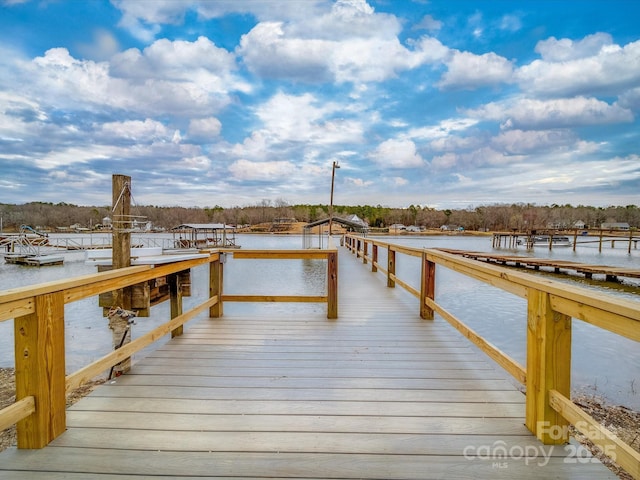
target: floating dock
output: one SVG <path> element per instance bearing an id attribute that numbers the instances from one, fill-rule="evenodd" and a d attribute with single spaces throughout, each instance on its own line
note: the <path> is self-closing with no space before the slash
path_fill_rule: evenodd
<path id="1" fill-rule="evenodd" d="M 29 266 L 39 266 L 62 265 L 64 261 L 64 256 L 46 255 L 36 255 L 14 254 L 4 254 L 5 263 Z"/>
<path id="2" fill-rule="evenodd" d="M 577 274 L 582 274 L 586 278 L 595 280 L 594 275 L 603 275 L 605 281 L 618 282 L 620 277 L 633 278 L 640 278 L 640 270 L 620 267 L 601 265 L 595 265 L 563 260 L 547 259 L 523 256 L 503 255 L 499 255 L 482 252 L 468 251 L 449 249 L 438 249 L 446 252 L 459 255 L 476 260 L 508 266 L 538 270 L 542 268 L 547 268 L 554 273 Z"/>

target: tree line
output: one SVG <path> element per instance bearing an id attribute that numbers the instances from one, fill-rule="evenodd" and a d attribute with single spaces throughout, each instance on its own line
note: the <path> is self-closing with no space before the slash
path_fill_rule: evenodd
<path id="1" fill-rule="evenodd" d="M 403 208 L 394 208 L 377 205 L 333 205 L 334 215 L 343 217 L 355 215 L 368 222 L 370 226 L 384 228 L 394 224 L 413 225 L 429 228 L 439 228 L 443 225 L 454 225 L 469 230 L 485 230 L 502 231 L 516 229 L 520 231 L 547 228 L 573 228 L 576 222 L 583 222 L 587 227 L 598 228 L 605 222 L 625 222 L 635 228 L 640 227 L 640 207 L 635 205 L 602 207 L 562 205 L 555 204 L 542 206 L 528 203 L 498 204 L 460 209 L 438 209 L 416 205 Z M 272 222 L 277 219 L 295 219 L 301 222 L 311 222 L 329 217 L 329 206 L 321 204 L 300 204 L 292 205 L 282 200 L 271 201 L 265 199 L 255 205 L 225 208 L 218 205 L 211 207 L 145 206 L 132 206 L 131 214 L 143 222 L 150 222 L 155 227 L 169 229 L 183 223 L 225 223 L 233 225 L 254 225 Z M 95 228 L 111 216 L 111 208 L 107 206 L 81 206 L 65 203 L 30 202 L 23 204 L 0 204 L 0 215 L 3 231 L 17 231 L 22 224 L 49 230 L 79 224 L 86 228 Z"/>

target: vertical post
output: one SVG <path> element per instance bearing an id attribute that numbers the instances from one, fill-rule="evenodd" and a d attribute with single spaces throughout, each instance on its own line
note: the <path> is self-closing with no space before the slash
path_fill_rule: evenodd
<path id="1" fill-rule="evenodd" d="M 377 272 L 378 256 L 378 245 L 374 244 L 373 243 L 372 250 L 372 272 Z"/>
<path id="2" fill-rule="evenodd" d="M 327 297 L 328 295 L 327 316 L 328 319 L 334 319 L 338 318 L 338 257 L 337 250 L 334 249 L 327 254 Z"/>
<path id="3" fill-rule="evenodd" d="M 421 288 L 420 301 L 420 317 L 423 319 L 434 320 L 434 310 L 426 305 L 426 298 L 433 300 L 435 299 L 435 280 L 436 264 L 427 259 L 427 253 L 423 251 L 422 256 Z"/>
<path id="4" fill-rule="evenodd" d="M 603 252 L 602 251 L 603 234 L 603 230 L 601 229 L 600 228 L 599 237 L 599 253 Z"/>
<path id="5" fill-rule="evenodd" d="M 169 274 L 168 278 L 170 298 L 170 315 L 172 319 L 182 315 L 183 311 L 181 277 L 180 273 Z M 171 338 L 183 335 L 183 326 L 181 325 L 171 331 Z"/>
<path id="6" fill-rule="evenodd" d="M 64 323 L 64 300 L 62 291 L 35 297 L 35 312 L 14 319 L 15 338 L 16 400 L 31 396 L 35 398 L 36 411 L 28 417 L 17 423 L 17 448 L 26 449 L 42 448 L 66 430 L 66 413 Z"/>
<path id="7" fill-rule="evenodd" d="M 388 252 L 387 259 L 388 259 L 387 280 L 387 286 L 391 288 L 395 288 L 395 279 L 394 281 L 395 273 L 395 254 L 396 252 L 392 249 L 390 245 L 387 248 Z"/>
<path id="8" fill-rule="evenodd" d="M 330 198 L 329 213 L 329 234 L 328 232 L 329 238 L 332 234 L 333 212 L 333 203 L 334 189 L 335 169 L 340 168 L 337 161 L 333 161 L 332 171 L 331 188 Z"/>
<path id="9" fill-rule="evenodd" d="M 363 264 L 367 264 L 368 260 L 367 258 L 368 252 L 368 243 L 365 239 L 363 246 Z"/>
<path id="10" fill-rule="evenodd" d="M 217 253 L 218 258 L 209 264 L 209 284 L 210 298 L 217 296 L 218 300 L 216 304 L 210 307 L 209 312 L 209 316 L 212 318 L 218 318 L 223 316 L 223 304 L 222 300 L 223 288 L 223 266 L 222 259 L 224 258 L 222 253 Z"/>
<path id="11" fill-rule="evenodd" d="M 628 254 L 631 254 L 631 250 L 633 235 L 633 230 L 630 229 L 629 234 L 628 250 Z"/>
<path id="12" fill-rule="evenodd" d="M 529 288 L 528 295 L 527 355 L 526 416 L 526 427 L 545 444 L 559 444 L 568 441 L 567 421 L 549 405 L 548 392 L 553 389 L 570 398 L 571 346 L 571 317 L 554 311 L 551 306 L 550 294 Z"/>
<path id="13" fill-rule="evenodd" d="M 129 230 L 131 198 L 131 177 L 123 175 L 114 174 L 112 177 L 112 211 L 113 215 L 112 230 L 112 263 L 113 269 L 123 268 L 131 266 L 130 252 L 131 246 L 131 235 Z M 121 307 L 127 310 L 131 310 L 131 290 L 128 286 L 127 288 L 113 291 L 113 307 Z"/>
<path id="14" fill-rule="evenodd" d="M 112 269 L 131 267 L 131 236 L 130 231 L 131 177 L 123 175 L 115 174 L 112 177 L 112 211 L 113 215 L 112 228 Z M 112 342 L 115 349 L 116 349 L 131 341 L 131 332 L 128 318 L 122 318 L 117 314 L 109 318 L 109 327 L 112 331 Z M 132 310 L 132 287 L 126 287 L 112 291 L 112 307 L 120 307 L 125 310 Z M 126 372 L 130 369 L 131 359 L 127 358 L 117 365 L 118 374 Z"/>

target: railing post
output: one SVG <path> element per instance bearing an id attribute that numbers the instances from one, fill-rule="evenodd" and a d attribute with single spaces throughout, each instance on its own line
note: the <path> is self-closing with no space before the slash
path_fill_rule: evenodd
<path id="1" fill-rule="evenodd" d="M 35 296 L 35 312 L 14 319 L 15 336 L 16 401 L 32 395 L 35 399 L 36 411 L 17 423 L 17 448 L 26 449 L 42 448 L 66 430 L 65 354 L 64 315 L 64 300 L 62 291 Z"/>
<path id="2" fill-rule="evenodd" d="M 177 317 L 183 313 L 182 289 L 181 284 L 181 278 L 180 273 L 175 273 L 168 276 L 169 289 L 170 295 L 170 318 L 172 319 Z M 171 338 L 183 335 L 183 326 L 181 325 L 171 331 Z"/>
<path id="3" fill-rule="evenodd" d="M 336 250 L 332 250 L 327 255 L 327 297 L 328 295 L 327 316 L 328 319 L 334 319 L 338 318 L 338 254 Z"/>
<path id="4" fill-rule="evenodd" d="M 368 242 L 365 240 L 363 244 L 363 264 L 367 264 L 368 260 L 367 261 L 368 249 Z"/>
<path id="5" fill-rule="evenodd" d="M 422 256 L 421 287 L 420 300 L 420 317 L 423 319 L 434 320 L 434 310 L 426 305 L 426 298 L 433 300 L 435 299 L 435 282 L 436 264 L 427 259 L 427 253 L 423 251 Z"/>
<path id="6" fill-rule="evenodd" d="M 377 272 L 378 268 L 377 269 L 378 259 L 378 245 L 374 244 L 373 243 L 372 252 L 372 272 Z"/>
<path id="7" fill-rule="evenodd" d="M 571 345 L 571 317 L 552 310 L 550 293 L 529 289 L 528 294 L 526 404 L 526 427 L 545 444 L 561 444 L 568 440 L 568 422 L 549 405 L 549 390 L 555 390 L 570 399 Z"/>
<path id="8" fill-rule="evenodd" d="M 387 248 L 388 252 L 387 257 L 388 262 L 387 275 L 387 286 L 391 288 L 395 287 L 395 282 L 394 278 L 395 276 L 395 250 L 392 249 L 390 245 Z"/>
<path id="9" fill-rule="evenodd" d="M 212 318 L 218 318 L 223 316 L 223 304 L 222 300 L 223 288 L 223 253 L 218 253 L 218 258 L 209 264 L 209 282 L 210 298 L 217 296 L 219 301 L 209 309 L 209 316 Z"/>

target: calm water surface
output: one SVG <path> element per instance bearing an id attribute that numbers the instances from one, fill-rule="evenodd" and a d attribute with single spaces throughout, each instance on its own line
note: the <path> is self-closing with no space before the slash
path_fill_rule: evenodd
<path id="1" fill-rule="evenodd" d="M 443 268 L 437 267 L 436 298 L 440 304 L 498 347 L 524 365 L 526 349 L 526 300 Z M 578 320 L 573 320 L 572 381 L 574 390 L 603 396 L 612 402 L 640 410 L 640 357 L 637 343 L 604 331 Z M 326 265 L 321 261 L 254 261 L 230 259 L 225 269 L 225 293 L 296 294 L 317 294 L 325 289 Z M 66 372 L 72 372 L 111 351 L 111 333 L 95 297 L 67 305 L 65 309 L 65 332 L 67 344 Z M 0 263 L 0 290 L 93 273 L 96 266 L 85 265 L 83 252 L 64 253 L 65 261 L 63 266 L 27 267 Z M 571 260 L 586 263 L 640 268 L 640 250 L 633 249 L 630 255 L 622 243 L 612 250 L 608 244 L 600 254 L 596 244 L 578 246 L 576 253 L 570 248 L 557 248 L 552 251 L 540 247 L 528 252 L 523 248 L 516 250 L 500 249 L 495 252 Z M 388 241 L 421 248 L 450 248 L 492 252 L 491 237 L 441 236 L 399 237 L 384 237 Z M 237 239 L 242 248 L 302 248 L 301 236 L 241 235 Z M 204 300 L 208 294 L 208 267 L 204 266 L 192 270 L 192 296 L 184 298 L 185 309 Z M 134 339 L 169 319 L 169 306 L 166 302 L 153 308 L 150 318 L 138 318 L 133 330 Z M 13 321 L 0 322 L 0 366 L 13 366 Z M 419 289 L 419 259 L 397 255 L 397 275 Z M 639 294 L 632 288 L 605 289 L 600 283 L 553 276 L 557 280 L 573 283 L 577 281 L 584 287 L 613 294 L 634 301 L 640 301 Z M 256 311 L 256 304 L 230 303 L 225 305 L 226 314 Z M 262 310 L 286 312 L 293 304 L 259 304 Z M 296 308 L 324 313 L 326 306 L 321 304 L 294 304 Z M 380 249 L 380 263 L 386 262 L 385 249 Z"/>

